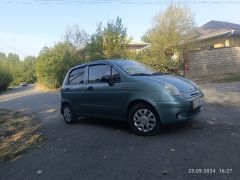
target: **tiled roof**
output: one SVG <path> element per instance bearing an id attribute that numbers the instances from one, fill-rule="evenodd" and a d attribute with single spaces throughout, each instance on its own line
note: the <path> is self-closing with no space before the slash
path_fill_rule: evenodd
<path id="1" fill-rule="evenodd" d="M 233 30 L 239 31 L 240 29 L 240 25 L 238 24 L 231 23 L 229 22 L 215 21 L 211 21 L 198 28 L 197 29 L 197 30 L 200 35 L 200 37 L 210 36 L 214 36 L 215 33 L 216 35 L 222 33 L 229 32 Z"/>

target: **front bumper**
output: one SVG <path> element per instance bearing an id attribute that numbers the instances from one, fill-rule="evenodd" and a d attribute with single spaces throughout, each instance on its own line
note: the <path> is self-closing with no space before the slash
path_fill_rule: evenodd
<path id="1" fill-rule="evenodd" d="M 192 108 L 192 104 L 194 100 L 201 98 L 203 98 L 203 96 L 204 95 L 192 98 L 190 98 L 185 100 L 169 102 L 154 102 L 153 104 L 158 113 L 162 124 L 166 125 L 168 124 L 172 124 L 192 119 L 199 115 L 202 110 L 202 105 L 197 107 L 194 109 Z"/>

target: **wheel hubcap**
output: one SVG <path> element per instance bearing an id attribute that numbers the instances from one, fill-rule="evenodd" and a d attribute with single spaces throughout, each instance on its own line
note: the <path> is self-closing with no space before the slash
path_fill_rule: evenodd
<path id="1" fill-rule="evenodd" d="M 134 125 L 138 130 L 144 132 L 148 132 L 153 130 L 156 124 L 156 118 L 155 116 L 150 110 L 146 109 L 140 109 L 136 111 L 133 117 Z"/>
<path id="2" fill-rule="evenodd" d="M 64 110 L 64 116 L 66 121 L 70 122 L 72 118 L 72 115 L 71 111 L 69 107 L 65 107 Z"/>

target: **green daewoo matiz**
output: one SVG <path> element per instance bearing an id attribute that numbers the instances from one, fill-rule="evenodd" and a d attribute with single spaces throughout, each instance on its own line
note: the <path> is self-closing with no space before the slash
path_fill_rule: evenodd
<path id="1" fill-rule="evenodd" d="M 192 81 L 182 77 L 167 75 L 163 73 L 157 72 L 149 67 L 136 61 L 119 59 L 115 60 L 101 60 L 79 65 L 70 69 L 65 78 L 61 90 L 61 113 L 67 123 L 74 123 L 78 116 L 108 118 L 112 119 L 127 120 L 130 126 L 135 133 L 139 135 L 152 135 L 156 133 L 162 125 L 180 122 L 196 117 L 201 112 L 203 103 L 203 93 Z"/>

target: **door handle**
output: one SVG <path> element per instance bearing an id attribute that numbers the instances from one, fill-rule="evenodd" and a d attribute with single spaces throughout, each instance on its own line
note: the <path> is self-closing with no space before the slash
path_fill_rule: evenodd
<path id="1" fill-rule="evenodd" d="M 67 91 L 69 91 L 69 88 L 64 89 Z"/>
<path id="2" fill-rule="evenodd" d="M 94 87 L 90 86 L 86 89 L 89 90 L 93 90 L 93 88 Z"/>

